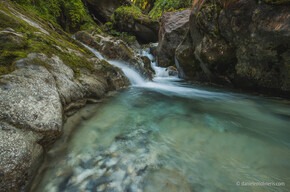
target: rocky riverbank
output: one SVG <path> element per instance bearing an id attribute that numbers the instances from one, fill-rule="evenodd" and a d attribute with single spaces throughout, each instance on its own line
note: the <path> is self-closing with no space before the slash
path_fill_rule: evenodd
<path id="1" fill-rule="evenodd" d="M 95 102 L 105 96 L 108 91 L 117 90 L 129 85 L 128 81 L 121 70 L 96 57 L 87 49 L 59 28 L 46 21 L 41 19 L 9 1 L 0 1 L 0 19 L 1 23 L 0 34 L 1 60 L 0 71 L 0 160 L 0 191 L 26 191 L 35 173 L 42 161 L 44 154 L 63 132 L 63 126 L 66 118 L 89 102 Z M 124 50 L 129 50 L 125 43 L 121 45 Z"/>
<path id="2" fill-rule="evenodd" d="M 28 11 L 38 6 L 26 4 L 20 1 L 1 0 L 0 5 L 0 191 L 26 191 L 30 184 L 46 153 L 63 132 L 63 127 L 66 119 L 88 103 L 96 102 L 106 96 L 108 92 L 128 87 L 129 82 L 121 70 L 106 61 L 96 57 L 85 45 L 92 47 L 100 52 L 108 60 L 121 60 L 130 67 L 135 69 L 144 79 L 152 80 L 153 72 L 150 59 L 140 53 L 141 43 L 159 41 L 159 47 L 149 46 L 160 66 L 166 67 L 171 75 L 175 75 L 178 69 L 179 76 L 184 79 L 223 85 L 281 96 L 290 97 L 290 9 L 288 1 L 260 1 L 240 0 L 236 1 L 216 0 L 194 0 L 192 8 L 181 9 L 163 13 L 160 18 L 152 19 L 129 1 L 108 0 L 104 1 L 86 0 L 75 3 L 76 9 L 70 4 L 45 4 L 38 10 Z M 41 17 L 36 13 L 49 11 Z M 71 35 L 76 32 L 75 39 Z M 129 37 L 130 41 L 124 41 Z"/>
<path id="3" fill-rule="evenodd" d="M 217 84 L 226 85 L 232 87 L 253 90 L 270 94 L 289 97 L 290 89 L 290 51 L 289 47 L 290 43 L 290 16 L 290 9 L 287 3 L 275 3 L 260 1 L 250 1 L 246 0 L 232 1 L 203 1 L 195 0 L 191 11 L 187 10 L 165 13 L 162 18 L 159 41 L 159 46 L 157 50 L 157 55 L 159 60 L 159 64 L 163 66 L 169 66 L 177 63 L 178 67 L 185 73 L 179 76 L 192 80 Z M 178 60 L 173 60 L 175 56 Z"/>

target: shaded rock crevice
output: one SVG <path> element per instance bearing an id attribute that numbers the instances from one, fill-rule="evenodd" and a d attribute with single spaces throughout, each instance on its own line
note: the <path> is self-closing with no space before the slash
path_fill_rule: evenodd
<path id="1" fill-rule="evenodd" d="M 185 77 L 192 80 L 217 84 L 272 94 L 276 95 L 289 97 L 290 87 L 289 47 L 290 43 L 289 38 L 290 34 L 289 17 L 290 10 L 288 5 L 276 5 L 266 4 L 262 2 L 242 0 L 236 1 L 227 1 L 223 0 L 215 1 L 208 1 L 198 0 L 193 2 L 193 7 L 188 20 L 189 30 L 183 31 L 181 37 L 185 36 L 181 43 L 170 48 L 174 51 L 179 67 L 183 69 Z M 161 60 L 158 65 L 165 65 L 172 62 L 172 57 L 159 51 L 157 55 Z M 159 37 L 159 46 L 163 46 L 176 39 L 171 37 L 168 39 L 164 38 L 167 32 L 161 32 L 162 36 Z M 161 26 L 165 27 L 164 31 L 171 29 L 163 19 Z M 170 13 L 177 15 L 179 13 Z M 165 64 L 161 63 L 165 60 Z"/>

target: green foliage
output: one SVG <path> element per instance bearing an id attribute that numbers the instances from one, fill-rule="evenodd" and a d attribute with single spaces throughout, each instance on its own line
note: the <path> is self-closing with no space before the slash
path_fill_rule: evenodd
<path id="1" fill-rule="evenodd" d="M 136 20 L 142 17 L 146 17 L 144 18 L 148 17 L 142 13 L 140 9 L 136 6 L 132 5 L 133 6 L 122 6 L 115 10 L 114 14 L 113 14 L 111 19 L 113 22 L 114 23 L 119 22 L 117 21 L 122 20 L 124 22 L 134 23 L 135 21 Z M 148 19 L 149 21 L 149 18 Z"/>
<path id="2" fill-rule="evenodd" d="M 128 43 L 133 42 L 137 41 L 136 40 L 136 37 L 132 35 L 130 35 L 126 32 L 120 32 L 112 29 L 112 30 L 109 31 L 109 34 L 113 36 L 117 37 L 123 40 Z"/>
<path id="3" fill-rule="evenodd" d="M 133 3 L 137 6 L 143 11 L 146 13 L 147 13 L 153 8 L 155 0 L 132 0 Z"/>
<path id="4" fill-rule="evenodd" d="M 93 54 L 85 49 L 81 44 L 74 40 L 68 35 L 63 31 L 61 35 L 54 31 L 48 28 L 46 28 L 50 33 L 50 35 L 40 33 L 38 29 L 33 27 L 24 21 L 10 13 L 10 11 L 4 8 L 2 3 L 0 1 L 0 9 L 5 11 L 0 13 L 0 31 L 6 28 L 10 28 L 14 29 L 17 33 L 2 32 L 0 40 L 0 76 L 6 74 L 10 73 L 16 69 L 15 62 L 16 61 L 22 58 L 26 58 L 29 53 L 43 53 L 49 56 L 56 55 L 60 57 L 66 65 L 70 66 L 77 74 L 80 68 L 85 68 L 94 71 L 93 65 L 83 56 L 79 56 L 79 54 L 83 54 L 87 56 Z M 19 11 L 23 14 L 29 17 L 29 15 L 23 10 L 18 10 L 18 6 L 12 5 L 11 6 Z M 73 52 L 79 52 L 78 56 Z M 43 25 L 44 28 L 48 26 Z M 42 63 L 36 62 L 34 62 L 40 64 Z"/>
<path id="5" fill-rule="evenodd" d="M 156 1 L 153 8 L 149 13 L 149 16 L 155 19 L 159 18 L 162 14 L 163 12 L 168 11 L 172 11 L 181 9 L 186 8 L 190 8 L 192 5 L 193 0 L 156 0 Z"/>
<path id="6" fill-rule="evenodd" d="M 76 45 L 64 40 L 60 41 L 53 38 L 48 37 L 44 37 L 40 35 L 33 32 L 28 31 L 24 36 L 21 44 L 15 44 L 15 42 L 10 42 L 0 43 L 0 49 L 1 47 L 0 56 L 0 75 L 6 74 L 11 72 L 15 70 L 14 61 L 24 58 L 30 53 L 43 53 L 50 57 L 56 55 L 60 57 L 64 63 L 72 68 L 76 72 L 81 68 L 85 68 L 93 71 L 94 69 L 92 64 L 86 59 L 82 57 L 76 55 L 67 51 L 66 48 L 70 47 L 78 50 L 84 53 L 84 50 L 80 49 Z M 36 62 L 34 62 L 40 64 L 42 63 Z"/>
<path id="7" fill-rule="evenodd" d="M 48 20 L 53 23 L 57 23 L 62 26 L 65 30 L 74 32 L 80 29 L 84 30 L 89 28 L 95 25 L 93 21 L 89 15 L 82 2 L 82 0 L 12 0 L 21 5 L 28 10 L 33 12 L 37 14 L 43 18 Z"/>
<path id="8" fill-rule="evenodd" d="M 111 31 L 109 30 L 113 29 L 114 24 L 112 22 L 108 22 L 104 24 L 104 27 L 105 31 Z"/>

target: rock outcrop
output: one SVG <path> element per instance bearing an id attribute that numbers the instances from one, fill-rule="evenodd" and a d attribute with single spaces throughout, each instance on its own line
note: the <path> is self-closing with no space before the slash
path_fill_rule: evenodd
<path id="1" fill-rule="evenodd" d="M 89 8 L 90 12 L 98 19 L 101 21 L 109 21 L 112 15 L 117 8 L 123 5 L 129 5 L 132 3 L 128 0 L 106 0 L 85 0 L 86 3 Z"/>
<path id="2" fill-rule="evenodd" d="M 1 126 L 0 135 L 1 161 L 0 165 L 1 179 L 0 190 L 16 191 L 27 185 L 32 177 L 32 171 L 36 166 L 43 154 L 43 150 L 50 146 L 61 134 L 64 121 L 64 112 L 68 113 L 76 107 L 82 107 L 88 98 L 102 98 L 107 91 L 116 89 L 127 85 L 122 73 L 119 69 L 106 65 L 113 70 L 107 70 L 105 74 L 92 73 L 86 70 L 81 71 L 79 77 L 75 79 L 75 74 L 72 69 L 67 66 L 56 56 L 49 58 L 45 55 L 32 53 L 25 59 L 19 60 L 16 64 L 18 69 L 10 74 L 1 76 L 0 85 L 0 122 Z M 114 82 L 114 78 L 107 78 L 107 75 L 114 76 L 117 83 Z M 102 64 L 96 64 L 96 70 L 99 66 L 104 69 Z M 42 66 L 42 62 L 46 65 Z"/>
<path id="3" fill-rule="evenodd" d="M 193 6 L 189 23 L 190 29 L 183 41 L 176 50 L 176 54 L 180 67 L 184 69 L 185 74 L 188 78 L 200 81 L 207 81 L 224 85 L 281 95 L 289 96 L 290 88 L 290 51 L 289 47 L 290 43 L 290 7 L 286 5 L 276 5 L 268 4 L 261 2 L 244 0 L 232 1 L 203 1 L 195 0 Z"/>
<path id="4" fill-rule="evenodd" d="M 159 22 L 153 20 L 149 17 L 141 12 L 140 9 L 133 5 L 131 6 L 122 6 L 117 9 L 116 10 L 113 15 L 112 18 L 116 29 L 123 31 L 128 32 L 136 36 L 138 41 L 142 43 L 158 42 L 158 38 Z"/>
<path id="5" fill-rule="evenodd" d="M 73 111 L 83 106 L 89 101 L 100 99 L 109 91 L 126 87 L 129 83 L 121 70 L 100 59 L 94 57 L 92 53 L 80 44 L 67 35 L 63 31 L 59 34 L 48 26 L 45 22 L 36 18 L 32 17 L 22 9 L 17 9 L 16 5 L 8 2 L 11 1 L 0 1 L 0 76 L 0 191 L 25 191 L 28 189 L 33 177 L 41 162 L 45 152 L 63 132 L 63 125 L 67 116 L 71 115 Z"/>
<path id="6" fill-rule="evenodd" d="M 116 60 L 122 60 L 126 62 L 129 66 L 133 68 L 141 74 L 144 78 L 151 79 L 153 78 L 153 72 L 150 65 L 146 64 L 146 60 L 144 63 L 144 58 L 139 54 L 128 46 L 121 40 L 117 40 L 110 36 L 105 37 L 99 34 L 96 34 L 93 36 L 83 31 L 81 31 L 75 34 L 76 39 L 77 39 L 85 44 L 94 48 L 103 54 L 107 59 Z"/>
<path id="7" fill-rule="evenodd" d="M 167 67 L 173 65 L 175 65 L 175 51 L 178 46 L 182 41 L 189 27 L 189 18 L 191 11 L 190 9 L 186 9 L 182 11 L 171 12 L 167 12 L 162 15 L 161 22 L 161 26 L 159 32 L 159 43 L 157 48 L 158 64 L 163 67 Z"/>

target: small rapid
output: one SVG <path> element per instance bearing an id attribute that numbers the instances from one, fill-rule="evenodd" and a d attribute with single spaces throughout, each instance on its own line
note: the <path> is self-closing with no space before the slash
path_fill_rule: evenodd
<path id="1" fill-rule="evenodd" d="M 94 49 L 84 44 L 82 44 L 99 58 L 105 60 L 114 66 L 120 68 L 129 80 L 132 86 L 141 88 L 145 88 L 159 92 L 166 95 L 185 97 L 190 98 L 195 97 L 208 98 L 225 99 L 229 97 L 235 97 L 236 94 L 231 94 L 219 93 L 212 90 L 210 91 L 203 90 L 196 88 L 196 89 L 186 83 L 181 79 L 176 76 L 169 76 L 169 73 L 167 69 L 158 66 L 156 61 L 154 61 L 154 56 L 150 53 L 150 49 L 140 51 L 142 55 L 148 57 L 151 63 L 151 66 L 155 73 L 155 75 L 152 81 L 147 80 L 142 77 L 137 71 L 129 67 L 129 66 L 126 62 L 117 60 L 107 60 L 101 53 Z"/>
<path id="2" fill-rule="evenodd" d="M 111 191 L 120 192 L 128 191 L 137 192 L 174 192 L 181 191 L 188 192 L 195 191 L 202 192 L 215 191 L 256 192 L 289 191 L 290 167 L 290 102 L 279 98 L 268 98 L 243 94 L 236 94 L 224 89 L 212 88 L 190 84 L 174 76 L 169 76 L 164 68 L 158 67 L 152 55 L 148 50 L 139 53 L 151 59 L 151 65 L 156 74 L 152 81 L 146 80 L 125 62 L 108 60 L 112 65 L 121 68 L 132 84 L 128 89 L 120 91 L 101 103 L 89 105 L 82 110 L 94 109 L 92 117 L 87 119 L 81 114 L 76 114 L 68 119 L 69 123 L 74 124 L 77 117 L 84 119 L 67 138 L 62 136 L 64 142 L 58 141 L 48 153 L 48 157 L 43 165 L 41 174 L 33 192 L 79 192 Z M 238 182 L 245 182 L 266 183 L 260 186 L 238 186 Z M 98 51 L 88 48 L 100 58 L 104 58 Z M 269 186 L 268 183 L 274 183 L 280 186 Z"/>

